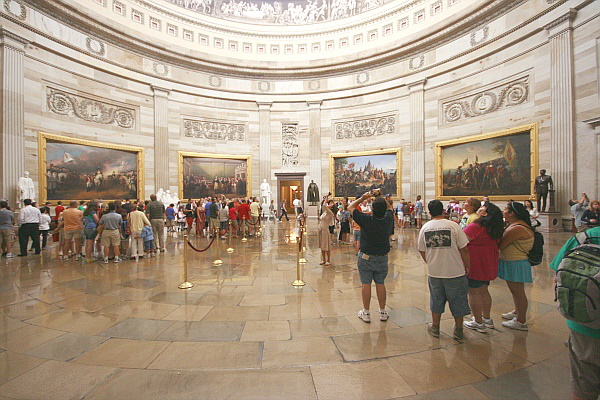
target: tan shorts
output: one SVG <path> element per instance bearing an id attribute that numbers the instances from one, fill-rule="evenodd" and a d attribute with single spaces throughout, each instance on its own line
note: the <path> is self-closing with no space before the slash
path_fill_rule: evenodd
<path id="1" fill-rule="evenodd" d="M 0 246 L 6 246 L 11 242 L 11 238 L 12 230 L 10 229 L 4 229 L 0 230 Z"/>
<path id="2" fill-rule="evenodd" d="M 252 226 L 256 226 L 258 223 L 259 217 L 257 216 L 251 216 L 251 220 L 250 222 Z"/>
<path id="3" fill-rule="evenodd" d="M 218 218 L 210 218 L 210 228 L 213 229 L 220 229 L 220 223 Z"/>
<path id="4" fill-rule="evenodd" d="M 80 239 L 82 234 L 82 231 L 80 230 L 65 230 L 64 233 L 64 239 L 67 240 Z"/>
<path id="5" fill-rule="evenodd" d="M 596 400 L 600 394 L 600 340 L 587 336 L 581 334 L 570 329 L 568 344 L 570 360 L 571 378 L 571 388 L 573 393 L 582 399 L 587 400 Z"/>
<path id="6" fill-rule="evenodd" d="M 102 246 L 108 247 L 109 246 L 120 246 L 121 242 L 121 238 L 120 233 L 118 229 L 114 230 L 106 230 L 106 229 L 102 232 L 101 239 Z"/>

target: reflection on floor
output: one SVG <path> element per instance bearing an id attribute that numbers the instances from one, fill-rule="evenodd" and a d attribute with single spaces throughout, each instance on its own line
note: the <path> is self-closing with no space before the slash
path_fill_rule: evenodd
<path id="1" fill-rule="evenodd" d="M 390 271 L 387 280 L 390 321 L 365 324 L 356 317 L 361 306 L 359 282 L 353 246 L 333 246 L 331 267 L 320 267 L 314 220 L 310 222 L 303 278 L 307 284 L 299 289 L 289 285 L 296 277 L 296 243 L 292 223 L 266 223 L 261 236 L 243 243 L 235 238 L 231 256 L 224 251 L 228 244 L 220 241 L 218 249 L 223 265 L 214 268 L 212 261 L 217 257 L 216 246 L 203 253 L 188 251 L 189 280 L 196 285 L 190 290 L 178 290 L 183 264 L 183 244 L 181 236 L 169 236 L 167 251 L 154 258 L 106 264 L 58 260 L 53 246 L 38 256 L 1 260 L 0 313 L 0 398 L 63 399 L 390 399 L 402 397 L 426 399 L 562 399 L 570 397 L 568 357 L 564 343 L 568 331 L 553 302 L 553 274 L 546 265 L 570 234 L 546 235 L 546 261 L 536 268 L 535 281 L 527 290 L 530 301 L 529 332 L 508 331 L 500 326 L 500 313 L 512 310 L 511 294 L 500 279 L 491 284 L 496 329 L 486 335 L 466 330 L 463 344 L 452 340 L 452 319 L 448 310 L 444 315 L 441 338 L 435 340 L 426 333 L 425 324 L 430 321 L 426 268 L 415 248 L 417 231 L 411 228 L 399 233 L 390 256 Z M 206 239 L 192 238 L 199 248 L 207 245 Z"/>

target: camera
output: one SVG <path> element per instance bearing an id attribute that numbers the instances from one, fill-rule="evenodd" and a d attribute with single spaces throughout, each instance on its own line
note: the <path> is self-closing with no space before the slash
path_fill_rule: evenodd
<path id="1" fill-rule="evenodd" d="M 378 188 L 376 189 L 371 190 L 371 192 L 372 196 L 377 197 L 381 196 L 381 189 Z"/>

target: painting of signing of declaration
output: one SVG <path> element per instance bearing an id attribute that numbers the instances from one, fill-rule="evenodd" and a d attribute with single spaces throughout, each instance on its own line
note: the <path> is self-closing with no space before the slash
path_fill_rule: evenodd
<path id="1" fill-rule="evenodd" d="M 380 188 L 383 196 L 389 194 L 394 199 L 399 199 L 400 195 L 398 188 L 400 187 L 400 153 L 399 149 L 384 150 L 338 154 L 330 154 L 330 179 L 333 197 L 359 197 L 367 191 Z"/>
<path id="2" fill-rule="evenodd" d="M 250 196 L 250 188 L 248 182 L 250 182 L 250 156 L 238 156 L 203 154 L 184 152 L 179 152 L 180 160 L 179 198 L 184 199 L 196 199 L 209 196 L 224 195 L 229 198 Z"/>
<path id="3" fill-rule="evenodd" d="M 493 200 L 522 200 L 530 198 L 533 194 L 533 183 L 537 166 L 537 125 L 534 124 L 505 131 L 436 143 L 437 198 L 444 200 L 454 198 L 458 200 L 473 196 L 480 197 L 487 195 Z"/>
<path id="4" fill-rule="evenodd" d="M 43 200 L 91 200 L 95 199 L 114 200 L 144 198 L 139 188 L 140 176 L 140 168 L 143 163 L 143 149 L 135 147 L 115 145 L 91 141 L 74 139 L 62 136 L 40 133 L 40 176 L 42 184 L 41 192 Z"/>

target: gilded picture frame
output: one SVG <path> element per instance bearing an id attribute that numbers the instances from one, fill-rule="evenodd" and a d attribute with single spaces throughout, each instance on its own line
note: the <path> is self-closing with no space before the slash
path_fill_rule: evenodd
<path id="1" fill-rule="evenodd" d="M 534 198 L 534 181 L 538 171 L 538 124 L 534 123 L 491 133 L 483 134 L 452 140 L 437 142 L 435 146 L 436 196 L 438 200 L 463 200 L 469 197 L 481 198 L 487 194 L 491 201 L 522 200 Z"/>
<path id="2" fill-rule="evenodd" d="M 252 161 L 250 155 L 237 155 L 202 153 L 179 151 L 178 176 L 178 195 L 181 200 L 194 199 L 210 196 L 224 194 L 229 198 L 240 197 L 252 197 L 252 176 L 251 169 Z"/>
<path id="3" fill-rule="evenodd" d="M 360 196 L 367 191 L 377 188 L 381 189 L 383 195 L 391 194 L 392 201 L 402 199 L 401 180 L 402 175 L 401 170 L 401 147 L 358 152 L 335 153 L 329 154 L 330 188 L 333 197 L 340 198 L 345 196 L 352 197 Z"/>
<path id="4" fill-rule="evenodd" d="M 144 198 L 144 149 L 140 147 L 121 145 L 75 138 L 38 131 L 40 204 L 50 201 L 54 202 L 61 201 L 65 204 L 72 200 L 85 201 L 100 199 L 107 201 Z"/>

